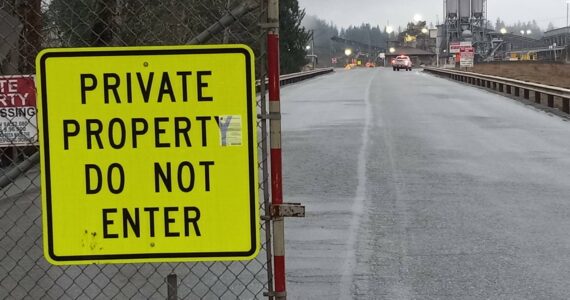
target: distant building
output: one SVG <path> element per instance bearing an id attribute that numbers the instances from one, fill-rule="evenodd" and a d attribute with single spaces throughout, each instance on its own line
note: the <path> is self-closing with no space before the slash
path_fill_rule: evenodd
<path id="1" fill-rule="evenodd" d="M 562 27 L 564 28 L 560 28 L 548 31 L 545 32 L 543 38 L 544 43 L 548 46 L 556 44 L 556 46 L 566 46 L 569 44 L 570 40 L 570 27 Z"/>
<path id="2" fill-rule="evenodd" d="M 497 53 L 500 60 L 521 61 L 527 61 L 544 60 L 557 61 L 566 60 L 566 53 L 570 41 L 569 34 L 570 36 L 569 28 L 565 27 L 548 31 L 544 33 L 544 36 L 539 40 L 526 37 L 514 34 L 508 34 L 497 36 L 499 38 L 503 40 L 503 45 Z"/>

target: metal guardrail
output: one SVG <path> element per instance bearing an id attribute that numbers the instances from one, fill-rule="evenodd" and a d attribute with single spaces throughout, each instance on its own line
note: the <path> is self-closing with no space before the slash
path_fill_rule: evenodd
<path id="1" fill-rule="evenodd" d="M 282 86 L 309 79 L 315 77 L 326 74 L 334 72 L 334 68 L 322 68 L 309 71 L 295 73 L 283 75 L 280 76 L 280 85 Z M 256 80 L 256 87 L 259 89 L 261 82 L 260 80 Z M 265 82 L 266 86 L 268 83 L 268 79 L 266 79 Z"/>
<path id="2" fill-rule="evenodd" d="M 469 72 L 445 69 L 438 68 L 426 67 L 423 71 L 438 75 L 476 86 L 484 88 L 515 97 L 519 97 L 550 108 L 557 109 L 567 114 L 570 114 L 570 89 L 523 81 L 501 77 Z"/>

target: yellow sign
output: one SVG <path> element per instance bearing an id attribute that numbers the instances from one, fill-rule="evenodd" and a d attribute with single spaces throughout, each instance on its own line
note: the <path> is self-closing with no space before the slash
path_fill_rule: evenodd
<path id="1" fill-rule="evenodd" d="M 60 265 L 71 264 L 235 260 L 253 259 L 259 251 L 259 221 L 254 57 L 251 49 L 241 45 L 197 46 L 116 48 L 58 49 L 43 50 L 37 58 L 42 184 L 44 254 L 49 263 Z"/>
<path id="2" fill-rule="evenodd" d="M 415 36 L 410 35 L 406 34 L 404 38 L 405 42 L 412 42 L 416 41 L 417 37 Z"/>

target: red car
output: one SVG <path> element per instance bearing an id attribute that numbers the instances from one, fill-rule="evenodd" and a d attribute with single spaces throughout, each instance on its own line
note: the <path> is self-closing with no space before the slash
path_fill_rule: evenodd
<path id="1" fill-rule="evenodd" d="M 404 55 L 401 55 L 396 57 L 396 58 L 392 60 L 392 66 L 394 71 L 400 71 L 400 69 L 406 69 L 406 71 L 411 71 L 412 69 L 412 62 L 409 57 Z"/>

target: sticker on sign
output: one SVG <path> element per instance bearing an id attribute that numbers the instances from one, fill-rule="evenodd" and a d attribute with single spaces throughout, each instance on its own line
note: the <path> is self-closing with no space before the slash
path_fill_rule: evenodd
<path id="1" fill-rule="evenodd" d="M 254 259 L 259 250 L 259 220 L 254 55 L 247 46 L 240 45 L 69 49 L 49 49 L 41 52 L 37 60 L 38 80 L 38 108 L 41 153 L 44 255 L 53 264 L 130 263 L 153 262 L 240 260 Z"/>

